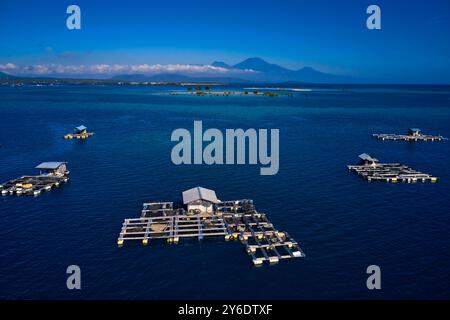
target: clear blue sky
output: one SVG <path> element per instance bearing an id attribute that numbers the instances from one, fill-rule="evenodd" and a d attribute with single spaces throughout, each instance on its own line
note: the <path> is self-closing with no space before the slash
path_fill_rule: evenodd
<path id="1" fill-rule="evenodd" d="M 150 1 L 56 0 L 25 1 L 21 0 L 0 0 L 0 64 L 6 72 L 8 63 L 20 67 L 35 65 L 152 64 L 208 64 L 215 60 L 236 63 L 248 57 L 261 57 L 268 61 L 292 68 L 312 66 L 322 71 L 355 76 L 390 82 L 450 82 L 450 0 L 400 1 L 369 1 L 347 0 L 335 1 L 270 0 Z M 382 12 L 382 31 L 371 31 L 366 28 L 366 7 L 371 4 L 380 5 Z M 66 7 L 71 4 L 77 4 L 81 7 L 82 30 L 69 31 L 66 27 Z"/>

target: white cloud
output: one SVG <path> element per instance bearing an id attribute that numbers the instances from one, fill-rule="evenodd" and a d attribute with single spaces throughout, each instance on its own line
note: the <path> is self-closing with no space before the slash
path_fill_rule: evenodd
<path id="1" fill-rule="evenodd" d="M 176 64 L 160 65 L 162 64 L 150 65 L 144 64 L 142 65 L 137 65 L 131 66 L 131 70 L 141 72 L 185 72 L 202 73 L 206 72 L 219 73 L 226 73 L 230 71 L 229 69 L 207 65 L 198 65 L 180 64 Z"/>
<path id="2" fill-rule="evenodd" d="M 0 64 L 0 70 L 4 71 L 13 70 L 17 69 L 18 66 L 14 64 L 10 63 L 5 63 L 7 64 Z"/>
<path id="3" fill-rule="evenodd" d="M 29 75 L 44 75 L 48 74 L 71 75 L 79 75 L 86 74 L 103 75 L 125 73 L 155 74 L 162 73 L 206 74 L 253 73 L 253 70 L 246 70 L 230 69 L 208 65 L 173 64 L 168 64 L 164 65 L 160 64 L 155 64 L 151 65 L 147 64 L 136 64 L 132 65 L 122 64 L 104 64 L 84 65 L 40 64 L 21 67 L 11 63 L 0 64 L 0 70 L 14 70 L 16 74 Z"/>

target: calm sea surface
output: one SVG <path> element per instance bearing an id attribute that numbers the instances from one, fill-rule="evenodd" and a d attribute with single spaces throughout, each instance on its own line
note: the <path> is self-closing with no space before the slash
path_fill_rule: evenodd
<path id="1" fill-rule="evenodd" d="M 425 132 L 450 137 L 450 88 L 402 87 L 348 87 L 344 90 L 318 87 L 307 93 L 294 93 L 293 97 L 232 96 L 219 97 L 160 94 L 172 90 L 185 90 L 179 87 L 100 86 L 16 87 L 0 86 L 0 182 L 35 172 L 34 166 L 43 161 L 68 161 L 72 176 L 69 185 L 38 197 L 0 197 L 0 299 L 177 299 L 218 298 L 233 299 L 412 298 L 450 298 L 450 142 L 434 143 L 381 142 L 371 138 L 372 133 L 403 133 L 410 127 L 419 127 Z M 183 190 L 199 185 L 214 189 L 221 200 L 253 198 L 258 210 L 266 213 L 278 229 L 288 231 L 299 243 L 308 257 L 255 269 L 240 243 L 214 240 L 182 242 L 178 245 L 152 244 L 146 247 L 136 244 L 117 248 L 116 241 L 124 218 L 139 217 L 143 201 L 179 201 Z M 177 128 L 192 129 L 194 120 L 203 120 L 203 128 L 280 128 L 280 172 L 274 176 L 259 176 L 259 165 L 209 166 L 174 166 L 170 159 L 172 131 Z M 371 153 L 382 161 L 403 162 L 419 170 L 438 176 L 441 180 L 436 184 L 402 184 L 368 183 L 346 170 L 346 165 L 356 163 L 361 152 Z M 380 265 L 382 273 L 382 290 L 375 292 L 366 289 L 366 267 L 373 264 Z M 80 265 L 82 275 L 82 289 L 77 291 L 66 290 L 66 267 L 72 264 Z M 62 136 L 81 123 L 90 128 L 97 134 L 87 141 L 65 141 Z"/>

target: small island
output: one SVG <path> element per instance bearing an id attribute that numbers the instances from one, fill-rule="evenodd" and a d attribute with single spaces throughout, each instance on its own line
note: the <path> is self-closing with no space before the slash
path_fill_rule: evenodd
<path id="1" fill-rule="evenodd" d="M 182 95 L 205 96 L 253 96 L 276 97 L 284 96 L 287 97 L 293 97 L 292 93 L 277 92 L 269 91 L 265 90 L 267 89 L 247 91 L 249 90 L 211 90 L 210 86 L 197 86 L 193 87 L 188 85 L 185 92 L 181 91 L 172 91 L 168 93 L 171 95 Z"/>

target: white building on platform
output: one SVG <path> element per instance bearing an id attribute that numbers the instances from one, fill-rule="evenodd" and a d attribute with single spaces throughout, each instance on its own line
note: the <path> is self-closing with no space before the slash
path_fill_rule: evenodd
<path id="1" fill-rule="evenodd" d="M 217 198 L 215 191 L 201 187 L 197 187 L 187 190 L 182 193 L 184 206 L 186 206 L 189 213 L 199 214 L 206 213 L 213 213 L 215 204 L 221 202 Z"/>

